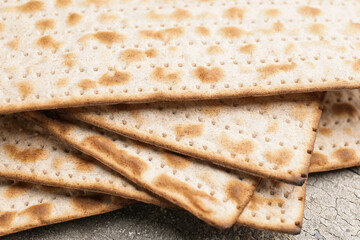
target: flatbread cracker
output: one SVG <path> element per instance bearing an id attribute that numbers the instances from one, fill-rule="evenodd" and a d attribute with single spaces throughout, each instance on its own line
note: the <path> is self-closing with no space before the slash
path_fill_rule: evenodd
<path id="1" fill-rule="evenodd" d="M 327 92 L 324 99 L 324 110 L 320 121 L 318 134 L 315 143 L 314 152 L 311 159 L 310 172 L 321 172 L 356 166 L 360 166 L 360 125 L 359 121 L 360 117 L 360 90 L 356 89 L 357 90 L 344 90 L 333 92 Z"/>
<path id="2" fill-rule="evenodd" d="M 197 158 L 212 162 L 219 165 L 247 172 L 251 174 L 283 181 L 301 186 L 307 177 L 311 154 L 321 113 L 320 107 L 321 101 L 321 94 L 302 94 L 270 97 L 186 102 L 167 102 L 146 104 L 128 105 L 124 104 L 98 107 L 76 108 L 67 111 L 80 120 L 134 139 Z"/>
<path id="3" fill-rule="evenodd" d="M 76 124 L 51 118 L 40 112 L 29 112 L 21 115 L 47 129 L 60 139 L 89 155 L 97 159 L 104 164 L 117 171 L 128 179 L 183 208 L 210 224 L 222 228 L 227 228 L 232 226 L 250 199 L 260 179 L 245 174 L 235 173 L 225 170 L 213 165 L 165 151 L 121 137 L 80 122 Z"/>
<path id="4" fill-rule="evenodd" d="M 274 231 L 293 234 L 299 234 L 301 230 L 303 220 L 305 200 L 305 196 L 306 184 L 300 187 L 276 181 L 265 179 L 263 179 L 257 188 L 252 198 L 240 216 L 237 222 L 238 224 L 247 226 L 258 229 Z"/>
<path id="5" fill-rule="evenodd" d="M 15 115 L 8 115 L 6 116 L 0 116 L 0 177 L 44 185 L 98 192 L 119 196 L 157 205 L 164 206 L 168 205 L 166 201 L 140 188 L 119 174 L 93 159 L 60 142 L 55 138 L 41 128 L 28 121 L 23 120 Z"/>
<path id="6" fill-rule="evenodd" d="M 360 88 L 360 60 L 356 57 L 359 46 L 357 37 L 359 30 L 358 1 L 270 1 L 192 1 L 142 0 L 126 1 L 104 0 L 62 1 L 20 0 L 2 2 L 0 9 L 0 103 L 0 114 L 29 110 L 127 102 L 145 102 L 169 100 L 239 97 L 261 95 L 275 95 L 282 93 L 305 92 L 344 88 Z"/>
<path id="7" fill-rule="evenodd" d="M 90 193 L 85 194 L 79 191 L 48 187 L 21 182 L 13 182 L 0 179 L 0 236 L 1 236 L 33 228 L 90 216 L 112 211 L 125 207 L 131 203 L 131 201 L 116 197 Z"/>

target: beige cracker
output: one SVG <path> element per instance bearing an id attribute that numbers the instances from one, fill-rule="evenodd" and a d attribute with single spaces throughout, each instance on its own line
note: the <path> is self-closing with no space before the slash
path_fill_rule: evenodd
<path id="1" fill-rule="evenodd" d="M 5 116 L 0 116 L 0 176 L 6 178 L 15 179 L 21 181 L 32 182 L 37 184 L 99 192 L 116 195 L 162 206 L 167 202 L 144 190 L 139 188 L 134 184 L 116 172 L 112 171 L 108 168 L 98 162 L 63 144 L 39 127 L 35 126 L 32 122 L 26 121 L 14 115 L 9 115 Z"/>
<path id="2" fill-rule="evenodd" d="M 213 162 L 213 163 L 264 177 L 285 181 L 293 184 L 302 185 L 307 177 L 309 164 L 319 120 L 321 115 L 319 94 L 304 94 L 269 97 L 203 101 L 157 103 L 130 105 L 117 105 L 69 109 L 68 112 L 78 119 L 105 129 L 145 142 L 180 153 Z"/>
<path id="3" fill-rule="evenodd" d="M 311 1 L 266 1 L 260 0 L 246 1 L 186 0 L 182 1 L 150 0 L 119 1 L 113 0 L 55 0 L 21 0 L 17 1 L 3 1 L 0 7 L 0 113 L 18 112 L 23 110 L 40 109 L 126 102 L 146 102 L 162 100 L 220 98 L 316 91 L 340 88 L 360 88 L 360 61 L 357 57 L 360 48 L 358 36 L 360 31 L 359 12 L 360 2 L 355 0 Z"/>
<path id="4" fill-rule="evenodd" d="M 143 187 L 187 210 L 208 223 L 223 228 L 227 228 L 234 224 L 236 220 L 250 199 L 258 183 L 258 178 L 252 177 L 245 174 L 235 173 L 220 168 L 213 165 L 165 151 L 127 139 L 80 122 L 79 123 L 60 121 L 39 112 L 30 112 L 23 115 L 51 132 L 62 140 L 97 159 L 114 170 Z"/>
<path id="5" fill-rule="evenodd" d="M 104 213 L 125 207 L 131 203 L 131 201 L 116 197 L 90 193 L 86 194 L 79 191 L 48 187 L 21 182 L 12 182 L 0 179 L 0 236 L 1 236 L 37 227 L 89 216 Z"/>
<path id="6" fill-rule="evenodd" d="M 319 131 L 315 143 L 314 151 L 311 160 L 310 172 L 319 172 L 351 167 L 360 165 L 360 126 L 359 122 L 360 118 L 360 92 L 357 88 L 356 90 L 344 90 L 333 92 L 327 92 L 324 99 L 324 108 L 319 127 Z"/>

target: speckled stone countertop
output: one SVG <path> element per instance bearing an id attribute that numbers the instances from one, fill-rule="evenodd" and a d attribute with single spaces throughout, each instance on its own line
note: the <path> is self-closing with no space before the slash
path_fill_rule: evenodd
<path id="1" fill-rule="evenodd" d="M 256 230 L 245 227 L 235 226 L 230 229 L 223 231 L 211 227 L 184 211 L 163 209 L 158 207 L 139 203 L 124 209 L 110 213 L 34 229 L 3 237 L 8 240 L 33 239 L 67 240 L 72 239 L 247 239 L 318 239 L 322 240 L 337 239 L 351 240 L 360 239 L 360 168 L 353 168 L 337 171 L 311 175 L 308 182 L 305 215 L 302 233 L 295 236 Z"/>

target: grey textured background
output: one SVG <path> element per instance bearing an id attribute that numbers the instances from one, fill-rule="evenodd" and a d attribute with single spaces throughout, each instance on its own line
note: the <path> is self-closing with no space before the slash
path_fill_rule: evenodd
<path id="1" fill-rule="evenodd" d="M 296 236 L 266 232 L 238 226 L 222 231 L 209 226 L 184 211 L 163 209 L 140 203 L 118 211 L 106 214 L 38 228 L 11 235 L 4 238 L 8 240 L 33 239 L 52 239 L 56 240 L 81 239 L 247 239 L 334 239 L 343 239 L 347 240 L 360 239 L 360 168 L 355 168 L 311 175 L 308 182 L 305 215 L 302 234 Z"/>

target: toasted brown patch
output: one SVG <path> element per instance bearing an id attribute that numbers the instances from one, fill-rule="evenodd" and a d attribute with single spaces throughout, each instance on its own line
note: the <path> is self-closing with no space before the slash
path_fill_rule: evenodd
<path id="1" fill-rule="evenodd" d="M 206 83 L 215 83 L 223 79 L 225 75 L 224 71 L 219 67 L 208 68 L 201 66 L 194 71 L 195 75 L 201 82 Z"/>
<path id="2" fill-rule="evenodd" d="M 97 84 L 96 81 L 95 81 L 88 79 L 84 79 L 80 81 L 77 85 L 84 90 L 92 89 L 96 87 Z"/>
<path id="3" fill-rule="evenodd" d="M 20 213 L 28 216 L 33 222 L 38 222 L 44 223 L 49 222 L 51 215 L 52 211 L 54 207 L 51 203 L 44 203 L 36 205 L 27 208 Z"/>
<path id="4" fill-rule="evenodd" d="M 22 182 L 18 182 L 14 184 L 13 184 L 7 188 L 4 192 L 4 196 L 7 198 L 11 199 L 12 198 L 16 198 L 25 194 L 30 190 L 30 184 Z"/>
<path id="5" fill-rule="evenodd" d="M 94 34 L 93 33 L 93 37 L 101 43 L 110 45 L 113 44 L 122 42 L 125 40 L 125 36 L 121 34 L 114 32 L 98 32 Z"/>
<path id="6" fill-rule="evenodd" d="M 326 28 L 326 26 L 322 24 L 314 23 L 309 26 L 309 29 L 308 29 L 310 33 L 317 35 L 324 35 Z"/>
<path id="7" fill-rule="evenodd" d="M 349 22 L 349 24 L 346 32 L 350 34 L 356 34 L 360 32 L 360 23 Z"/>
<path id="8" fill-rule="evenodd" d="M 71 68 L 75 66 L 76 64 L 75 56 L 77 56 L 73 53 L 68 53 L 70 54 L 65 54 L 64 56 L 64 60 L 63 64 L 66 66 Z"/>
<path id="9" fill-rule="evenodd" d="M 247 155 L 251 154 L 256 148 L 256 144 L 252 141 L 247 139 L 245 139 L 238 141 L 233 141 L 227 134 L 223 133 L 222 133 L 219 140 L 221 145 L 223 146 L 232 153 Z"/>
<path id="10" fill-rule="evenodd" d="M 181 124 L 179 124 L 175 126 L 175 132 L 177 137 L 188 137 L 193 138 L 201 136 L 203 131 L 204 125 L 202 124 L 189 124 L 185 125 Z"/>
<path id="11" fill-rule="evenodd" d="M 223 53 L 223 49 L 219 46 L 215 45 L 214 46 L 210 46 L 207 50 L 206 52 L 211 55 L 213 55 Z"/>
<path id="12" fill-rule="evenodd" d="M 292 159 L 294 154 L 290 149 L 286 148 L 282 148 L 280 149 L 271 151 L 267 151 L 265 154 L 265 158 L 271 163 L 273 163 L 279 165 L 287 165 Z"/>
<path id="13" fill-rule="evenodd" d="M 264 11 L 264 15 L 267 17 L 272 18 L 279 16 L 281 13 L 282 12 L 278 9 L 267 9 Z"/>
<path id="14" fill-rule="evenodd" d="M 216 205 L 219 201 L 214 197 L 210 195 L 203 191 L 193 188 L 187 184 L 172 177 L 170 177 L 164 174 L 160 174 L 153 182 L 153 185 L 159 188 L 164 189 L 167 191 L 173 192 L 183 196 L 191 206 L 193 208 L 199 210 L 203 214 L 210 214 L 212 211 L 205 202 L 211 202 Z"/>
<path id="15" fill-rule="evenodd" d="M 246 44 L 248 45 L 241 46 L 239 50 L 240 50 L 240 52 L 248 54 L 252 54 L 255 50 L 256 49 L 256 45 L 252 44 Z"/>
<path id="16" fill-rule="evenodd" d="M 265 79 L 280 72 L 288 72 L 294 70 L 297 66 L 297 64 L 293 62 L 294 63 L 288 64 L 271 64 L 261 67 L 257 69 L 260 78 Z"/>
<path id="17" fill-rule="evenodd" d="M 331 137 L 333 134 L 333 133 L 332 129 L 328 128 L 319 128 L 319 133 L 327 137 Z"/>
<path id="18" fill-rule="evenodd" d="M 310 166 L 321 166 L 319 167 L 325 166 L 328 162 L 328 157 L 326 155 L 319 153 L 313 153 L 310 160 Z"/>
<path id="19" fill-rule="evenodd" d="M 345 103 L 342 103 L 338 104 L 334 104 L 332 107 L 332 111 L 335 116 L 348 117 L 352 117 L 357 116 L 358 112 L 356 108 L 352 105 Z"/>
<path id="20" fill-rule="evenodd" d="M 105 197 L 103 195 L 97 194 L 92 195 L 94 196 L 79 196 L 75 197 L 71 200 L 71 204 L 74 209 L 78 211 L 81 211 L 86 212 L 92 210 L 96 210 L 94 209 L 100 210 L 106 207 L 107 205 L 105 201 Z"/>
<path id="21" fill-rule="evenodd" d="M 80 23 L 83 17 L 83 16 L 77 13 L 71 13 L 68 17 L 66 23 L 67 21 L 67 25 L 72 26 L 74 26 Z"/>
<path id="22" fill-rule="evenodd" d="M 99 80 L 98 82 L 102 85 L 107 86 L 112 86 L 122 84 L 124 84 L 130 81 L 131 77 L 131 74 L 127 72 L 124 72 L 116 71 L 113 73 L 107 73 L 102 76 Z"/>
<path id="23" fill-rule="evenodd" d="M 158 19 L 173 19 L 179 21 L 188 19 L 192 18 L 192 14 L 188 11 L 184 9 L 176 9 L 175 11 L 169 14 L 159 14 L 154 11 L 151 11 L 148 15 L 149 18 L 157 20 Z"/>
<path id="24" fill-rule="evenodd" d="M 61 88 L 62 87 L 66 86 L 69 82 L 69 79 L 67 78 L 61 78 L 57 80 L 56 85 Z"/>
<path id="25" fill-rule="evenodd" d="M 172 71 L 167 68 L 164 68 L 159 67 L 155 68 L 151 75 L 151 78 L 157 81 L 162 82 L 169 83 L 173 83 L 173 84 L 181 81 L 181 75 L 182 75 L 180 71 L 170 72 Z"/>
<path id="26" fill-rule="evenodd" d="M 0 212 L 0 228 L 5 229 L 10 229 L 11 224 L 14 220 L 16 216 L 16 213 L 14 212 Z"/>
<path id="27" fill-rule="evenodd" d="M 243 197 L 246 196 L 251 196 L 253 191 L 252 190 L 250 187 L 246 186 L 247 185 L 239 180 L 232 180 L 227 183 L 225 191 L 226 191 L 226 196 L 231 200 L 237 203 L 237 206 L 244 206 L 247 204 L 248 198 Z"/>
<path id="28" fill-rule="evenodd" d="M 38 46 L 45 49 L 58 49 L 61 45 L 61 43 L 56 41 L 55 40 L 52 36 L 48 35 L 47 35 L 38 39 L 36 43 L 37 45 Z"/>
<path id="29" fill-rule="evenodd" d="M 17 83 L 17 87 L 20 92 L 22 96 L 22 97 L 26 98 L 28 96 L 33 92 L 33 88 L 31 84 L 29 84 L 31 83 L 27 81 L 24 81 Z"/>
<path id="30" fill-rule="evenodd" d="M 265 198 L 255 192 L 246 208 L 250 209 L 249 210 L 255 211 L 259 209 L 267 203 L 269 206 L 269 204 L 272 205 L 283 206 L 285 202 L 284 201 L 283 199 L 279 198 L 274 198 L 276 197 L 270 198 Z"/>
<path id="31" fill-rule="evenodd" d="M 102 13 L 98 18 L 99 21 L 102 22 L 112 22 L 117 20 L 118 18 L 119 20 L 119 16 L 114 14 Z"/>
<path id="32" fill-rule="evenodd" d="M 298 11 L 301 15 L 308 17 L 316 17 L 322 14 L 322 11 L 320 9 L 311 7 L 309 6 L 303 6 L 299 8 Z"/>
<path id="33" fill-rule="evenodd" d="M 211 31 L 207 28 L 203 26 L 199 26 L 195 28 L 195 32 L 198 34 L 202 36 L 209 36 L 211 35 Z"/>
<path id="34" fill-rule="evenodd" d="M 164 152 L 163 151 L 162 156 L 171 167 L 179 169 L 184 169 L 191 165 L 191 161 L 190 161 L 184 157 L 181 156 L 174 153 Z"/>
<path id="35" fill-rule="evenodd" d="M 226 18 L 232 19 L 234 20 L 239 19 L 237 20 L 242 20 L 244 16 L 245 12 L 245 9 L 236 7 L 232 7 L 228 9 L 224 12 L 223 16 Z"/>
<path id="36" fill-rule="evenodd" d="M 110 4 L 110 0 L 85 0 L 84 3 L 87 6 L 94 5 L 98 7 L 103 6 Z"/>
<path id="37" fill-rule="evenodd" d="M 278 129 L 278 123 L 276 122 L 272 122 L 272 123 L 268 125 L 267 132 L 270 133 L 276 133 Z"/>
<path id="38" fill-rule="evenodd" d="M 174 28 L 169 28 L 157 31 L 147 30 L 141 30 L 139 34 L 146 38 L 150 38 L 158 40 L 161 40 L 165 42 L 168 42 L 174 39 L 176 39 L 180 37 L 184 34 L 184 29 L 182 27 L 178 27 Z"/>
<path id="39" fill-rule="evenodd" d="M 56 7 L 61 8 L 70 6 L 72 4 L 72 0 L 56 0 Z"/>
<path id="40" fill-rule="evenodd" d="M 236 27 L 224 27 L 220 29 L 220 33 L 223 37 L 228 38 L 239 38 L 247 33 L 243 30 Z"/>
<path id="41" fill-rule="evenodd" d="M 82 141 L 82 145 L 89 147 L 103 157 L 109 158 L 119 165 L 123 168 L 127 168 L 131 171 L 133 175 L 139 176 L 146 171 L 150 167 L 146 163 L 139 159 L 128 154 L 124 151 L 119 149 L 118 148 L 115 143 L 108 139 L 104 137 L 98 136 L 90 136 Z"/>
<path id="42" fill-rule="evenodd" d="M 158 52 L 156 52 L 158 51 L 154 48 L 150 49 L 145 51 L 146 56 L 150 58 L 154 58 L 157 57 Z"/>
<path id="43" fill-rule="evenodd" d="M 55 28 L 56 24 L 56 21 L 53 19 L 43 19 L 45 20 L 41 20 L 36 23 L 36 28 L 42 31 L 45 31 L 46 30 Z"/>
<path id="44" fill-rule="evenodd" d="M 95 163 L 88 159 L 82 158 L 72 153 L 66 156 L 66 161 L 71 161 L 75 166 L 76 170 L 80 172 L 84 172 L 88 173 L 92 171 L 95 167 Z"/>
<path id="45" fill-rule="evenodd" d="M 23 150 L 19 149 L 18 146 L 8 144 L 3 147 L 3 149 L 5 152 L 7 156 L 16 161 L 20 161 L 26 163 L 34 163 L 37 161 L 46 159 L 48 155 L 44 149 L 34 148 L 29 148 L 31 147 L 26 148 Z"/>
<path id="46" fill-rule="evenodd" d="M 7 43 L 7 45 L 10 49 L 14 50 L 18 50 L 20 43 L 20 39 L 18 38 L 16 38 L 11 41 Z"/>
<path id="47" fill-rule="evenodd" d="M 63 161 L 64 163 L 63 159 L 59 158 L 55 158 L 52 163 L 52 167 L 57 170 L 58 170 L 62 169 Z"/>
<path id="48" fill-rule="evenodd" d="M 287 44 L 285 48 L 285 52 L 286 54 L 290 54 L 292 52 L 296 49 L 296 47 L 294 43 L 291 42 Z"/>
<path id="49" fill-rule="evenodd" d="M 39 1 L 30 1 L 22 5 L 16 7 L 17 11 L 24 13 L 34 13 L 36 12 L 45 10 L 45 4 L 43 2 Z"/>
<path id="50" fill-rule="evenodd" d="M 309 113 L 309 109 L 306 105 L 302 105 L 298 104 L 300 105 L 295 105 L 291 107 L 291 116 L 295 119 L 300 121 L 304 121 L 308 115 Z"/>
<path id="51" fill-rule="evenodd" d="M 348 162 L 357 160 L 358 156 L 357 158 L 356 151 L 354 149 L 346 148 L 339 148 L 341 149 L 337 149 L 333 154 L 338 161 L 343 162 Z"/>
<path id="52" fill-rule="evenodd" d="M 353 70 L 357 72 L 360 72 L 360 59 L 358 59 L 354 61 L 352 65 Z"/>
<path id="53" fill-rule="evenodd" d="M 203 107 L 202 106 L 201 113 L 202 113 L 208 116 L 214 117 L 218 116 L 221 112 L 223 110 L 224 110 L 223 106 L 215 104 L 211 105 L 210 105 Z"/>
<path id="54" fill-rule="evenodd" d="M 4 31 L 5 29 L 5 24 L 1 23 L 0 24 L 0 33 Z"/>
<path id="55" fill-rule="evenodd" d="M 144 60 L 146 58 L 146 54 L 143 51 L 135 49 L 126 49 L 120 53 L 120 59 L 125 62 L 128 63 L 136 62 Z"/>

